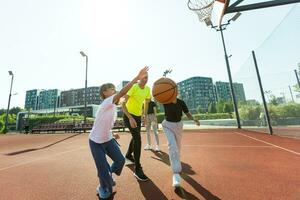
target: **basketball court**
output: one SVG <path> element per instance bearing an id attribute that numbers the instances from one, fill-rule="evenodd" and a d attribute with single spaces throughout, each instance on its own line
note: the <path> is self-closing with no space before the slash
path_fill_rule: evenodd
<path id="1" fill-rule="evenodd" d="M 143 182 L 137 181 L 133 175 L 133 166 L 125 166 L 121 176 L 114 177 L 117 184 L 114 188 L 114 195 L 109 199 L 131 200 L 154 199 L 209 199 L 213 200 L 218 199 L 238 200 L 243 199 L 287 199 L 296 200 L 300 195 L 300 140 L 275 136 L 235 129 L 226 129 L 222 130 L 186 130 L 183 135 L 182 148 L 182 154 L 183 178 L 182 187 L 176 190 L 172 189 L 172 177 L 168 155 L 167 143 L 163 133 L 159 134 L 162 152 L 148 151 L 142 150 L 141 162 L 145 172 L 149 177 L 151 181 Z M 98 183 L 94 162 L 89 150 L 87 134 L 57 134 L 17 135 L 0 135 L 0 186 L 1 192 L 0 199 L 5 200 L 72 199 L 98 199 L 95 189 Z M 122 133 L 119 141 L 122 152 L 125 152 L 131 137 L 128 133 Z M 145 145 L 146 135 L 142 133 L 142 140 Z"/>
<path id="2" fill-rule="evenodd" d="M 159 134 L 161 145 L 161 152 L 142 150 L 141 161 L 145 174 L 151 179 L 146 182 L 139 182 L 133 175 L 133 165 L 125 166 L 120 177 L 114 176 L 116 183 L 113 195 L 108 199 L 127 200 L 159 199 L 214 200 L 220 199 L 231 200 L 251 199 L 293 200 L 300 199 L 300 139 L 279 136 L 233 128 L 234 129 L 186 129 L 183 134 L 181 158 L 183 170 L 181 175 L 183 179 L 182 186 L 175 190 L 172 186 L 172 175 L 169 161 L 167 143 L 163 133 Z M 14 134 L 0 135 L 0 200 L 30 200 L 77 199 L 88 200 L 98 199 L 96 192 L 98 181 L 96 169 L 88 144 L 88 137 L 87 133 L 77 134 L 46 134 L 30 135 Z M 227 71 L 237 118 L 237 127 L 241 128 L 238 111 L 233 88 L 229 62 L 223 32 L 228 25 L 239 18 L 242 12 L 300 2 L 300 0 L 283 0 L 263 1 L 237 0 L 233 1 L 225 0 L 210 1 L 206 0 L 188 0 L 188 7 L 197 14 L 200 21 L 205 23 L 209 28 L 213 28 L 221 34 Z M 122 153 L 126 152 L 131 136 L 126 133 L 120 133 L 121 137 L 119 141 Z M 223 22 L 225 14 L 231 14 L 227 22 Z M 146 135 L 142 134 L 143 146 L 146 140 Z M 287 133 L 290 129 L 282 131 Z"/>

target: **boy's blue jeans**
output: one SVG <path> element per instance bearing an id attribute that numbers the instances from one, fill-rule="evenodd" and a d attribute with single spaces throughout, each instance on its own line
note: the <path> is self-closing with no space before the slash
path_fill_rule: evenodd
<path id="1" fill-rule="evenodd" d="M 93 142 L 92 140 L 89 140 L 90 149 L 96 165 L 100 184 L 101 187 L 106 190 L 112 192 L 113 179 L 112 178 L 111 174 L 114 173 L 117 175 L 120 175 L 122 171 L 123 167 L 125 163 L 125 159 L 121 152 L 119 147 L 114 139 L 113 139 L 109 141 L 101 144 Z M 113 162 L 111 166 L 109 164 L 106 158 L 106 154 L 107 155 L 111 158 Z"/>

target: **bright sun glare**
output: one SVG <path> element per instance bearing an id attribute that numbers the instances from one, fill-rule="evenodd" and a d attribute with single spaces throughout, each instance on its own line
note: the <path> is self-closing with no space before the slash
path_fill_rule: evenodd
<path id="1" fill-rule="evenodd" d="M 82 4 L 83 11 L 82 20 L 84 31 L 91 42 L 98 47 L 107 47 L 111 48 L 126 42 L 128 37 L 129 23 L 129 19 L 128 6 L 126 1 L 118 0 L 111 1 L 97 0 L 84 0 Z"/>

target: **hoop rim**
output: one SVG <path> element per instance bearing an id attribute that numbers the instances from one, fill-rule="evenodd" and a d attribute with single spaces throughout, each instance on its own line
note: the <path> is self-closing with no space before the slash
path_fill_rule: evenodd
<path id="1" fill-rule="evenodd" d="M 216 0 L 211 0 L 211 2 L 207 5 L 203 7 L 199 8 L 191 8 L 190 6 L 191 0 L 189 0 L 187 4 L 188 8 L 193 11 L 197 11 L 209 8 L 210 7 L 212 7 L 215 1 Z"/>

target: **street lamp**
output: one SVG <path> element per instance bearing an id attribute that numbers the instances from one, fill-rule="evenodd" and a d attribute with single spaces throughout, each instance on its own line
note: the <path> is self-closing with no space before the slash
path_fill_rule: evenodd
<path id="1" fill-rule="evenodd" d="M 10 92 L 9 94 L 8 105 L 6 113 L 5 124 L 5 129 L 4 129 L 6 133 L 8 124 L 8 119 L 10 104 L 11 96 L 12 96 L 11 94 L 13 82 L 14 75 L 12 71 L 7 71 L 10 73 L 8 74 L 12 76 L 11 81 Z"/>
<path id="2" fill-rule="evenodd" d="M 88 56 L 82 51 L 80 51 L 80 54 L 84 57 L 86 58 L 86 66 L 85 81 L 85 90 L 84 95 L 85 93 L 84 106 L 84 124 L 86 124 L 87 108 L 87 79 L 88 63 Z"/>

